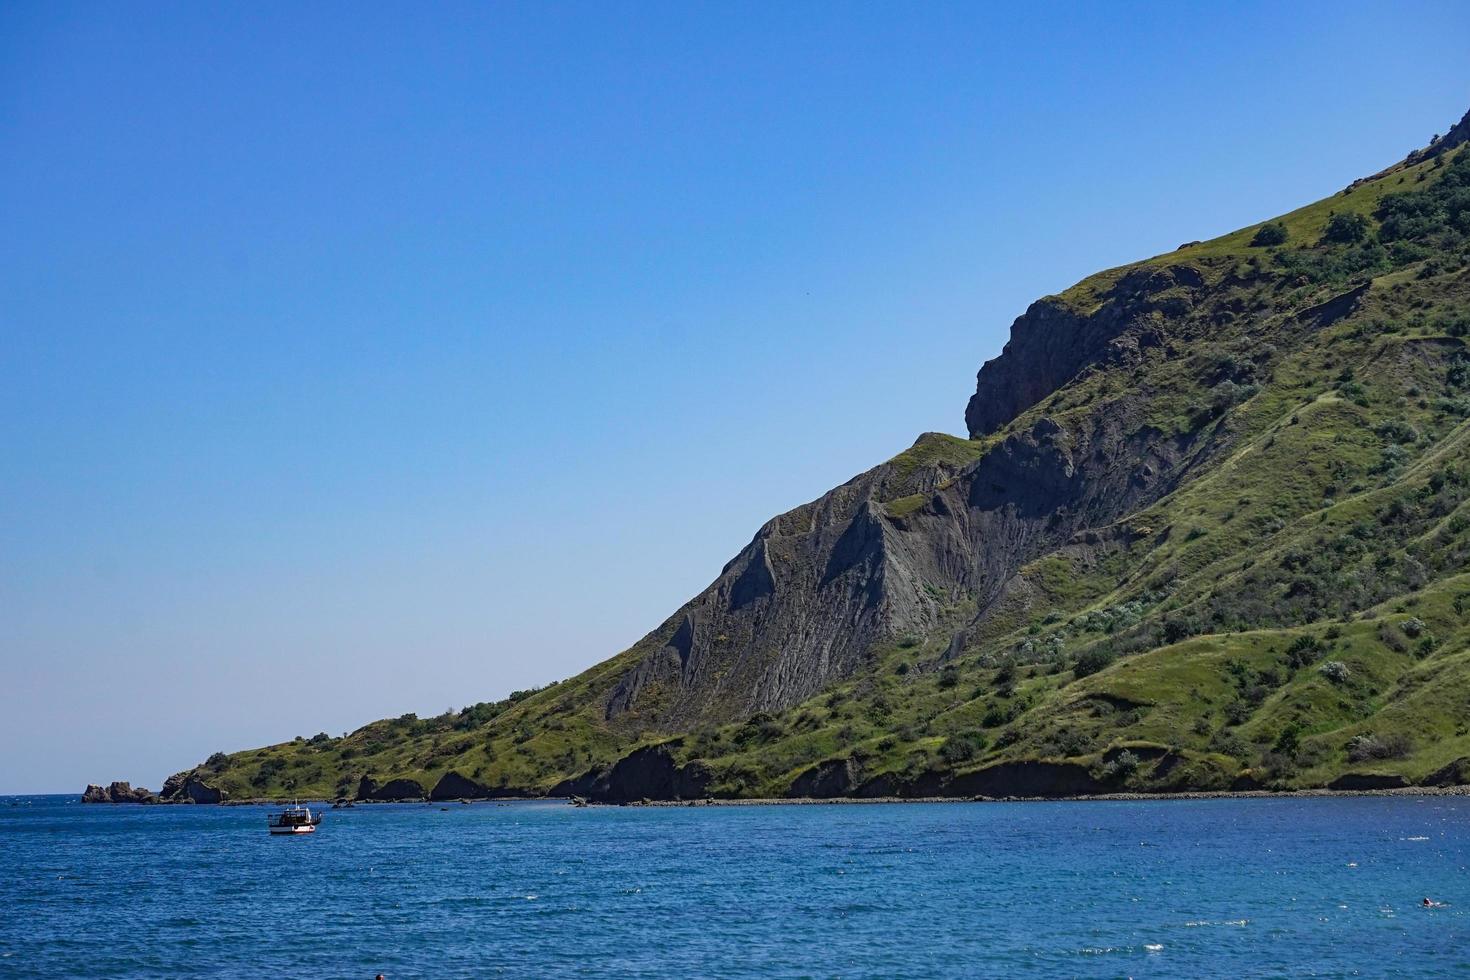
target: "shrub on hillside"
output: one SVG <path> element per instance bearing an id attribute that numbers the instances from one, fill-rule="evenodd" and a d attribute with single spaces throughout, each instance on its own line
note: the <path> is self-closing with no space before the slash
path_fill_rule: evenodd
<path id="1" fill-rule="evenodd" d="M 1280 222 L 1268 222 L 1258 228 L 1250 243 L 1254 247 L 1269 247 L 1284 244 L 1288 238 L 1287 230 L 1284 224 Z"/>
<path id="2" fill-rule="evenodd" d="M 1017 713 L 1015 706 L 992 705 L 987 710 L 981 721 L 982 727 L 991 728 L 999 727 L 1008 723 L 1016 717 Z"/>
<path id="3" fill-rule="evenodd" d="M 1350 669 L 1344 662 L 1333 660 L 1324 663 L 1318 668 L 1318 672 L 1331 682 L 1337 684 L 1346 682 L 1351 675 Z"/>
<path id="4" fill-rule="evenodd" d="M 1287 661 L 1295 669 L 1299 669 L 1313 663 L 1324 651 L 1324 645 L 1314 637 L 1307 634 L 1296 638 L 1287 649 Z"/>
<path id="5" fill-rule="evenodd" d="M 1364 215 L 1354 212 L 1333 212 L 1329 217 L 1323 235 L 1323 242 L 1343 244 L 1353 244 L 1361 242 L 1367 238 L 1369 230 L 1369 221 Z"/>
<path id="6" fill-rule="evenodd" d="M 1396 444 L 1412 444 L 1418 441 L 1420 437 L 1418 430 L 1412 425 L 1405 421 L 1391 418 L 1380 423 L 1374 429 L 1381 439 Z"/>
<path id="7" fill-rule="evenodd" d="M 1075 757 L 1087 754 L 1092 749 L 1092 739 L 1083 732 L 1068 727 L 1053 734 L 1044 741 L 1040 747 L 1041 754 L 1045 756 L 1060 757 Z"/>
<path id="8" fill-rule="evenodd" d="M 1130 751 L 1125 749 L 1104 765 L 1102 771 L 1105 778 L 1116 779 L 1122 779 L 1134 773 L 1138 768 L 1141 762 L 1138 756 Z"/>
<path id="9" fill-rule="evenodd" d="M 1107 667 L 1114 661 L 1115 657 L 1111 650 L 1100 647 L 1095 647 L 1086 651 L 1079 656 L 1073 667 L 1075 677 L 1079 679 L 1099 672 Z"/>
<path id="10" fill-rule="evenodd" d="M 1381 735 L 1367 733 L 1355 736 L 1347 743 L 1346 750 L 1347 757 L 1350 762 L 1361 762 L 1369 760 L 1396 759 L 1404 758 L 1411 754 L 1414 748 L 1413 741 L 1409 736 L 1396 733 Z"/>
<path id="11" fill-rule="evenodd" d="M 952 735 L 948 737 L 939 750 L 940 759 L 951 765 L 955 765 L 972 760 L 980 755 L 987 745 L 987 741 L 983 735 L 977 732 Z"/>
<path id="12" fill-rule="evenodd" d="M 262 762 L 256 774 L 250 782 L 257 787 L 262 787 L 268 784 L 274 776 L 285 768 L 285 762 L 278 758 L 269 758 Z"/>

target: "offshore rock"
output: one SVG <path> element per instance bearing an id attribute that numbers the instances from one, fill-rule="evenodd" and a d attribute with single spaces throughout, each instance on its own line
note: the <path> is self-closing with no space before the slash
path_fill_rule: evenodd
<path id="1" fill-rule="evenodd" d="M 152 791 L 142 787 L 134 788 L 127 781 L 115 781 L 105 788 L 94 784 L 89 784 L 82 795 L 81 803 L 110 803 L 114 804 L 131 803 L 144 804 L 157 802 L 158 798 Z"/>

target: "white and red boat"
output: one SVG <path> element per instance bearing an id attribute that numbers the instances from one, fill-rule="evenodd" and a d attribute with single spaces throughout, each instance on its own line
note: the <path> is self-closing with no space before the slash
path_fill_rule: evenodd
<path id="1" fill-rule="evenodd" d="M 322 815 L 318 813 L 314 814 L 309 807 L 298 804 L 293 804 L 279 812 L 268 815 L 268 826 L 270 834 L 305 834 L 314 833 L 317 825 L 321 823 Z"/>

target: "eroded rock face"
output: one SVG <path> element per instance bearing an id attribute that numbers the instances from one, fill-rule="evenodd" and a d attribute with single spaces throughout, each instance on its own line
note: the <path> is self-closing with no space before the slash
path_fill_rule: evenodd
<path id="1" fill-rule="evenodd" d="M 223 802 L 225 795 L 222 791 L 197 778 L 192 778 L 186 782 L 183 791 L 184 797 L 194 804 L 217 804 Z"/>
<path id="2" fill-rule="evenodd" d="M 161 800 L 165 802 L 205 804 L 217 804 L 224 801 L 226 794 L 204 780 L 201 769 L 194 769 L 175 774 L 166 780 L 160 793 Z"/>
<path id="3" fill-rule="evenodd" d="M 109 803 L 114 804 L 131 803 L 144 804 L 157 802 L 158 798 L 152 791 L 142 787 L 134 788 L 127 781 L 114 781 L 106 788 L 91 783 L 87 786 L 81 798 L 82 803 Z"/>
<path id="4" fill-rule="evenodd" d="M 426 795 L 421 784 L 414 780 L 403 778 L 392 779 L 380 786 L 372 777 L 365 775 L 360 778 L 356 799 L 383 802 L 422 800 Z"/>
<path id="5" fill-rule="evenodd" d="M 790 798 L 834 799 L 853 795 L 858 785 L 858 768 L 850 759 L 824 761 L 804 771 L 794 779 L 786 794 Z"/>
<path id="6" fill-rule="evenodd" d="M 857 671 L 876 642 L 934 630 L 948 601 L 974 600 L 980 626 L 1027 562 L 1064 546 L 1080 533 L 1102 529 L 1170 493 L 1198 463 L 1229 446 L 1230 428 L 1206 426 L 1182 435 L 1150 426 L 1148 394 L 1132 392 L 1058 418 L 1037 416 L 972 461 L 944 452 L 911 451 L 766 524 L 714 582 L 636 646 L 605 704 L 606 719 L 626 730 L 676 732 L 789 708 Z M 1080 312 L 1058 298 L 1042 300 L 1017 320 L 1005 352 L 982 368 L 966 416 L 972 436 L 993 434 L 1093 364 L 1136 364 L 1167 344 L 1167 324 L 1191 314 L 1209 292 L 1203 272 L 1183 262 L 1165 267 L 1139 267 L 1109 286 L 1092 312 Z M 969 632 L 958 631 L 950 654 L 962 654 Z M 902 498 L 922 501 L 895 511 L 889 503 Z M 931 433 L 914 447 L 942 446 Z"/>
<path id="7" fill-rule="evenodd" d="M 975 600 L 979 625 L 1024 564 L 1145 506 L 1171 491 L 1196 462 L 1228 445 L 1229 431 L 1179 435 L 1145 425 L 1125 396 L 1103 410 L 1069 419 L 1066 425 L 1044 416 L 964 467 L 902 474 L 888 463 L 769 523 L 710 587 L 634 648 L 637 658 L 616 684 L 606 703 L 606 719 L 621 726 L 675 732 L 788 708 L 857 671 L 874 642 L 933 631 L 950 596 Z M 930 484 L 920 504 L 895 514 L 886 502 L 916 483 Z M 958 657 L 966 641 L 962 631 L 952 652 Z"/>
<path id="8" fill-rule="evenodd" d="M 999 356 L 984 364 L 977 376 L 977 388 L 966 409 L 966 422 L 972 437 L 993 433 L 1078 375 L 1088 365 L 1107 361 L 1126 362 L 1142 347 L 1157 345 L 1160 340 L 1153 312 L 1175 317 L 1189 310 L 1206 282 L 1198 269 L 1184 263 L 1161 269 L 1143 268 L 1130 273 L 1110 289 L 1097 309 L 1082 314 L 1061 300 L 1049 297 L 1036 302 L 1012 324 L 1010 339 Z"/>
<path id="9" fill-rule="evenodd" d="M 1470 757 L 1456 759 L 1425 777 L 1420 783 L 1426 786 L 1444 787 L 1470 784 Z"/>
<path id="10" fill-rule="evenodd" d="M 490 789 L 452 770 L 443 775 L 430 792 L 429 799 L 436 801 L 458 799 L 484 799 L 491 795 Z"/>
<path id="11" fill-rule="evenodd" d="M 705 798 L 711 777 L 710 769 L 702 763 L 695 762 L 679 766 L 667 746 L 657 745 L 636 750 L 609 767 L 590 772 L 579 780 L 569 781 L 563 793 L 553 789 L 552 795 L 577 795 L 602 803 L 624 803 L 642 800 L 689 800 Z"/>

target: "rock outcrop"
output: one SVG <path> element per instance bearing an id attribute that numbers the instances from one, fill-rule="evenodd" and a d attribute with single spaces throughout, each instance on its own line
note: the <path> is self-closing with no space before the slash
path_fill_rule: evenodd
<path id="1" fill-rule="evenodd" d="M 944 452 L 947 437 L 927 434 L 907 453 L 766 524 L 710 586 L 636 646 L 637 659 L 618 681 L 606 703 L 606 718 L 622 727 L 671 733 L 789 707 L 858 670 L 875 642 L 934 630 L 945 602 L 973 598 L 981 621 L 1023 564 L 1064 545 L 1079 532 L 1102 528 L 1170 493 L 1192 469 L 1228 446 L 1232 433 L 1221 427 L 1169 433 L 1149 425 L 1147 398 L 1136 391 L 1098 402 L 1091 412 L 1039 417 L 984 451 L 976 443 L 969 459 Z M 990 435 L 1021 416 L 1094 364 L 1135 365 L 1169 342 L 1164 323 L 1188 314 L 1211 296 L 1204 271 L 1183 260 L 1163 267 L 1140 266 L 1101 291 L 1090 312 L 1056 297 L 1037 302 L 1015 324 L 1003 353 L 983 366 L 965 415 L 972 438 Z"/>
<path id="2" fill-rule="evenodd" d="M 158 797 L 152 791 L 142 787 L 133 788 L 127 781 L 115 781 L 105 788 L 95 784 L 89 784 L 82 795 L 81 803 L 102 803 L 121 804 L 126 803 L 149 804 L 158 802 Z"/>
<path id="3" fill-rule="evenodd" d="M 166 780 L 160 793 L 161 800 L 165 802 L 200 804 L 218 804 L 224 802 L 226 796 L 224 792 L 205 781 L 198 769 L 177 773 Z"/>
<path id="4" fill-rule="evenodd" d="M 421 784 L 415 780 L 403 778 L 392 779 L 380 786 L 369 776 L 365 775 L 361 778 L 355 799 L 382 802 L 394 802 L 424 800 L 426 795 Z"/>
<path id="5" fill-rule="evenodd" d="M 596 770 L 562 788 L 565 792 L 553 791 L 553 795 L 577 795 L 600 803 L 624 803 L 642 800 L 692 800 L 707 797 L 711 775 L 709 769 L 701 763 L 678 764 L 667 745 L 655 745 L 636 750 L 609 767 Z"/>
<path id="6" fill-rule="evenodd" d="M 972 437 L 993 433 L 1065 385 L 1087 367 L 1100 362 L 1127 363 L 1136 360 L 1140 351 L 1164 342 L 1155 313 L 1174 317 L 1193 308 L 1206 283 L 1199 269 L 1182 263 L 1159 269 L 1146 267 L 1130 272 L 1104 294 L 1095 310 L 1081 311 L 1055 296 L 1037 301 L 1012 324 L 1010 339 L 1000 355 L 984 364 L 977 375 L 977 388 L 966 409 L 965 418 Z"/>
<path id="7" fill-rule="evenodd" d="M 1427 786 L 1442 787 L 1470 784 L 1470 757 L 1462 757 L 1451 762 L 1429 774 L 1421 781 L 1421 785 Z"/>
<path id="8" fill-rule="evenodd" d="M 858 768 L 851 759 L 824 761 L 804 771 L 794 779 L 787 791 L 786 796 L 792 798 L 834 799 L 852 795 L 858 784 Z"/>
<path id="9" fill-rule="evenodd" d="M 1145 425 L 1140 408 L 1126 396 L 1063 423 L 1043 416 L 962 467 L 939 463 L 906 470 L 894 462 L 875 468 L 812 503 L 768 522 L 717 580 L 634 649 L 641 655 L 613 687 L 605 717 L 619 726 L 674 732 L 788 708 L 858 670 L 875 642 L 934 631 L 944 606 L 955 598 L 974 601 L 980 624 L 1023 564 L 1065 545 L 1081 532 L 1104 527 L 1170 493 L 1192 467 L 1229 445 L 1229 430 L 1175 434 Z M 900 496 L 919 502 L 897 513 L 886 503 Z"/>
<path id="10" fill-rule="evenodd" d="M 430 792 L 429 798 L 434 801 L 461 799 L 484 799 L 492 795 L 490 789 L 452 770 L 441 777 Z"/>

